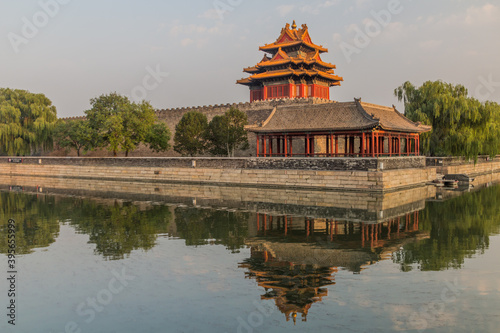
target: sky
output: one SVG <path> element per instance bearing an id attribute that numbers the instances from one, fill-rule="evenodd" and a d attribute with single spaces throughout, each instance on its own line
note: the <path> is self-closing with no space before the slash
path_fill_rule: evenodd
<path id="1" fill-rule="evenodd" d="M 491 0 L 312 0 L 305 1 L 253 0 L 132 1 L 89 0 L 0 0 L 0 87 L 26 90 L 45 94 L 57 108 L 59 117 L 81 116 L 90 106 L 90 99 L 113 92 L 128 96 L 135 101 L 146 99 L 157 109 L 232 103 L 249 101 L 248 87 L 235 84 L 237 80 L 247 76 L 242 70 L 259 62 L 264 56 L 258 47 L 275 41 L 286 23 L 307 24 L 314 43 L 327 47 L 330 52 L 322 56 L 323 60 L 337 65 L 336 74 L 345 78 L 341 87 L 331 87 L 331 99 L 342 102 L 361 97 L 363 101 L 390 106 L 394 104 L 402 111 L 403 107 L 394 96 L 393 90 L 408 80 L 417 86 L 428 80 L 438 80 L 467 86 L 470 95 L 479 99 L 500 102 L 500 4 Z"/>

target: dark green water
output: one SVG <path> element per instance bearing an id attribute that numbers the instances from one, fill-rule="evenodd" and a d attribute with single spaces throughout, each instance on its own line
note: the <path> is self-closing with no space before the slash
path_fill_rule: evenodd
<path id="1" fill-rule="evenodd" d="M 441 202 L 427 202 L 424 209 L 409 211 L 378 224 L 339 219 L 335 216 L 318 218 L 296 214 L 267 214 L 265 210 L 243 211 L 69 197 L 7 192 L 0 193 L 1 270 L 7 278 L 8 220 L 16 220 L 16 271 L 16 326 L 8 325 L 7 308 L 9 303 L 7 279 L 2 277 L 0 300 L 2 311 L 0 332 L 340 332 L 497 332 L 500 325 L 500 186 L 494 186 Z"/>

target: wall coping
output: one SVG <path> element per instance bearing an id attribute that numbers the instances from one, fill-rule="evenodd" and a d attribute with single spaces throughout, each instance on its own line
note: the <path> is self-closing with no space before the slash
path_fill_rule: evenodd
<path id="1" fill-rule="evenodd" d="M 232 169 L 306 170 L 312 170 L 366 171 L 425 168 L 425 157 L 392 157 L 370 158 L 308 158 L 304 157 L 290 158 L 268 158 L 246 157 L 231 158 L 213 157 L 131 157 L 127 158 L 119 157 L 10 157 L 16 159 L 22 159 L 22 164 L 31 165 L 37 165 L 41 164 L 52 165 L 95 166 L 126 167 L 195 168 Z M 12 164 L 9 157 L 0 157 L 0 165 Z"/>

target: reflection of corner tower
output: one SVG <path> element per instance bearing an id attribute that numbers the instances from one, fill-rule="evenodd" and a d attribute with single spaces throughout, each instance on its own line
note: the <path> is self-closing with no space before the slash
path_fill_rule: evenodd
<path id="1" fill-rule="evenodd" d="M 324 287 L 335 284 L 333 275 L 337 272 L 337 268 L 325 267 L 321 267 L 314 265 L 305 265 L 279 260 L 275 258 L 267 251 L 252 247 L 251 250 L 251 257 L 239 265 L 239 267 L 248 269 L 246 276 L 251 279 L 256 279 L 259 286 L 264 288 L 266 292 L 260 298 L 264 300 L 274 300 L 277 307 L 285 316 L 288 322 L 291 317 L 295 323 L 296 319 L 298 313 L 302 314 L 302 321 L 307 321 L 308 312 L 312 305 L 317 302 L 321 302 L 323 297 L 328 296 L 328 290 Z"/>
<path id="2" fill-rule="evenodd" d="M 305 24 L 298 30 L 294 20 L 292 27 L 288 24 L 282 30 L 276 42 L 260 47 L 260 50 L 267 53 L 259 64 L 253 67 L 245 68 L 244 71 L 252 75 L 236 82 L 250 87 L 250 101 L 263 100 L 281 98 L 300 98 L 315 97 L 325 99 L 330 99 L 330 86 L 339 86 L 343 78 L 335 75 L 334 70 L 336 66 L 322 60 L 321 55 L 329 50 L 313 43 L 309 34 L 308 28 Z"/>

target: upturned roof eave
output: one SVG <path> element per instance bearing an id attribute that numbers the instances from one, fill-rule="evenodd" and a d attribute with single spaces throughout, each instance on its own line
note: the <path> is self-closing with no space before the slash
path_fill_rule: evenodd
<path id="1" fill-rule="evenodd" d="M 336 128 L 293 128 L 271 129 L 267 129 L 264 127 L 246 127 L 247 131 L 258 133 L 286 133 L 319 132 L 339 132 L 367 130 L 374 129 L 377 127 L 378 123 L 374 123 L 369 125 L 363 126 L 350 127 Z"/>

